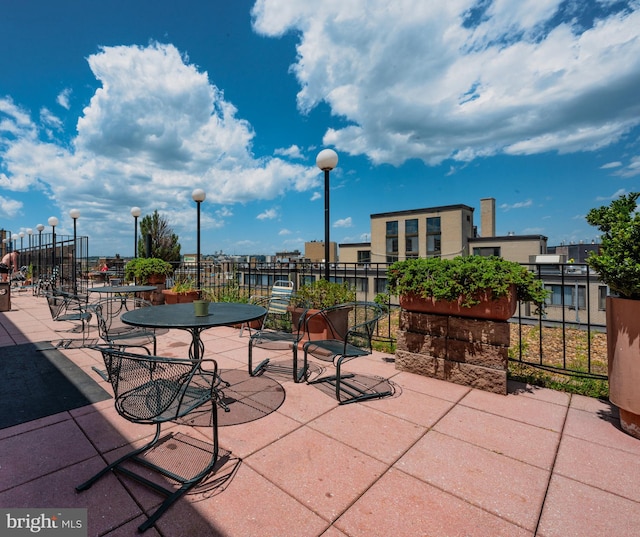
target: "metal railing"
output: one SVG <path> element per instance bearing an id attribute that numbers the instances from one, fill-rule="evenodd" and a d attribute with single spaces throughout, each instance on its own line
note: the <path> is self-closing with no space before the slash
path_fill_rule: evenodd
<path id="1" fill-rule="evenodd" d="M 604 309 L 606 288 L 585 264 L 526 264 L 527 268 L 537 274 L 552 293 L 544 315 L 537 314 L 532 304 L 519 304 L 516 314 L 510 321 L 512 335 L 509 356 L 512 361 L 562 374 L 606 379 L 606 330 Z M 243 300 L 256 295 L 266 295 L 275 281 L 281 279 L 294 281 L 294 290 L 307 283 L 324 277 L 324 264 L 304 262 L 272 263 L 230 263 L 204 264 L 201 268 L 202 285 L 216 291 L 223 300 Z M 393 349 L 398 327 L 399 307 L 397 297 L 387 295 L 387 275 L 388 263 L 337 263 L 330 266 L 330 281 L 346 282 L 356 290 L 358 300 L 384 302 L 388 308 L 388 317 L 379 324 L 375 339 Z M 178 271 L 182 277 L 195 274 L 194 265 L 182 265 Z"/>

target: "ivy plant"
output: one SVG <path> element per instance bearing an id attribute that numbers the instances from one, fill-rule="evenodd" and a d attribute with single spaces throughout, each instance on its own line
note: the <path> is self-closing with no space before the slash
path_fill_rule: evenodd
<path id="1" fill-rule="evenodd" d="M 548 294 L 541 280 L 533 273 L 518 263 L 505 260 L 499 257 L 469 256 L 459 256 L 451 259 L 435 258 L 413 258 L 393 263 L 388 270 L 388 289 L 391 294 L 398 295 L 414 294 L 426 298 L 447 301 L 460 300 L 463 307 L 470 307 L 479 303 L 486 292 L 490 292 L 492 299 L 496 300 L 507 295 L 514 285 L 518 300 L 534 303 L 538 308 L 543 308 Z"/>

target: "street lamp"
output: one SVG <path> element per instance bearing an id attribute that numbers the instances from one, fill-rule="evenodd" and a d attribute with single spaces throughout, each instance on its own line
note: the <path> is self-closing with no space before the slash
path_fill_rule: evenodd
<path id="1" fill-rule="evenodd" d="M 138 218 L 141 214 L 141 210 L 140 208 L 136 206 L 137 207 L 132 207 L 130 212 L 131 214 L 134 218 L 134 258 L 137 258 L 137 222 Z"/>
<path id="2" fill-rule="evenodd" d="M 25 264 L 29 267 L 32 263 L 32 238 L 33 230 L 32 228 L 28 228 L 27 227 L 26 232 L 28 236 L 29 249 L 28 262 Z M 33 275 L 30 276 L 33 277 Z"/>
<path id="3" fill-rule="evenodd" d="M 11 238 L 13 243 L 12 246 L 12 251 L 15 251 L 16 249 L 16 242 L 19 237 L 19 235 L 15 233 L 11 235 Z"/>
<path id="4" fill-rule="evenodd" d="M 40 280 L 42 260 L 42 251 L 41 253 L 42 245 L 42 232 L 45 228 L 46 227 L 42 224 L 38 224 L 36 227 L 39 233 L 38 250 L 38 279 Z"/>
<path id="5" fill-rule="evenodd" d="M 52 257 L 51 276 L 52 274 L 51 282 L 52 286 L 55 286 L 54 276 L 55 272 L 56 260 L 56 252 L 55 254 L 56 247 L 55 228 L 58 224 L 58 218 L 53 216 L 48 218 L 48 223 L 52 228 Z"/>
<path id="6" fill-rule="evenodd" d="M 200 239 L 200 204 L 204 201 L 206 197 L 206 192 L 202 189 L 195 189 L 192 193 L 192 199 L 196 202 L 197 206 L 197 286 L 199 292 L 200 290 L 201 282 L 200 278 L 201 266 Z"/>
<path id="7" fill-rule="evenodd" d="M 20 250 L 22 254 L 23 248 L 23 239 L 25 235 L 25 233 L 24 231 L 20 231 L 19 233 L 20 241 Z"/>
<path id="8" fill-rule="evenodd" d="M 73 240 L 74 247 L 72 257 L 72 280 L 73 282 L 74 294 L 77 295 L 76 266 L 77 252 L 77 237 L 76 228 L 77 220 L 80 216 L 80 211 L 77 209 L 71 209 L 69 213 L 70 216 L 73 220 L 73 224 L 74 242 Z"/>
<path id="9" fill-rule="evenodd" d="M 329 281 L 330 267 L 329 269 L 330 251 L 330 210 L 329 193 L 330 171 L 335 168 L 338 162 L 338 156 L 336 152 L 331 149 L 324 149 L 316 156 L 316 163 L 317 167 L 324 171 L 324 193 L 325 233 L 324 246 L 325 254 L 325 280 Z"/>

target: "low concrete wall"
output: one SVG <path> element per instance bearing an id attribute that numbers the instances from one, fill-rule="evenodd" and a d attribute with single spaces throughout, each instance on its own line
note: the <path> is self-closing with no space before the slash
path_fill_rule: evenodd
<path id="1" fill-rule="evenodd" d="M 412 312 L 402 310 L 400 316 L 400 329 L 397 340 L 396 361 L 396 369 L 423 375 L 500 394 L 507 394 L 507 371 L 510 331 L 508 321 L 489 321 L 458 317 Z"/>

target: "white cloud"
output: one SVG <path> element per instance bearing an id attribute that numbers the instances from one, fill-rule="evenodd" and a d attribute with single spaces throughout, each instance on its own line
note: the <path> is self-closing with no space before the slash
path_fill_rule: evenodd
<path id="1" fill-rule="evenodd" d="M 608 169 L 617 168 L 622 166 L 622 163 L 618 161 L 613 161 L 615 162 L 610 162 L 605 164 L 600 167 L 602 169 Z"/>
<path id="2" fill-rule="evenodd" d="M 285 228 L 286 229 L 281 229 L 278 234 L 278 235 L 282 236 L 291 235 L 292 233 L 290 230 Z"/>
<path id="3" fill-rule="evenodd" d="M 615 172 L 615 175 L 626 178 L 633 177 L 640 174 L 640 156 L 635 156 L 631 158 L 630 163 L 622 169 Z"/>
<path id="4" fill-rule="evenodd" d="M 523 202 L 517 202 L 513 204 L 501 204 L 500 207 L 503 211 L 507 211 L 515 209 L 520 209 L 530 207 L 534 204 L 533 203 L 530 199 Z"/>
<path id="5" fill-rule="evenodd" d="M 400 164 L 414 157 L 434 165 L 448 158 L 464 162 L 496 154 L 531 154 L 552 151 L 563 153 L 594 150 L 619 141 L 629 130 L 640 123 L 637 89 L 640 78 L 640 6 L 636 0 L 623 9 L 622 3 L 600 2 L 610 13 L 587 24 L 594 7 L 588 2 L 565 3 L 560 0 L 536 0 L 479 2 L 472 0 L 429 2 L 422 0 L 358 0 L 349 1 L 327 0 L 319 11 L 314 4 L 297 0 L 257 0 L 253 12 L 255 31 L 274 38 L 290 31 L 300 33 L 296 62 L 292 67 L 301 87 L 297 97 L 300 110 L 306 113 L 324 101 L 350 125 L 327 130 L 323 142 L 349 154 L 367 155 L 374 163 Z M 557 15 L 561 8 L 568 10 L 563 21 Z"/>
<path id="6" fill-rule="evenodd" d="M 315 201 L 323 198 L 323 195 L 319 192 L 314 192 L 311 197 L 310 200 L 311 201 Z"/>
<path id="7" fill-rule="evenodd" d="M 600 196 L 595 199 L 598 201 L 608 201 L 616 199 L 626 194 L 627 193 L 625 189 L 618 189 L 618 190 L 608 197 L 604 197 Z"/>
<path id="8" fill-rule="evenodd" d="M 193 203 L 189 195 L 195 186 L 204 188 L 207 193 L 202 220 L 202 228 L 222 226 L 229 213 L 208 214 L 210 206 L 275 198 L 289 191 L 303 191 L 318 187 L 321 177 L 316 167 L 290 163 L 279 158 L 255 158 L 252 153 L 253 129 L 216 86 L 172 45 L 152 44 L 146 47 L 130 46 L 105 47 L 88 58 L 89 66 L 100 84 L 77 122 L 77 135 L 71 142 L 55 140 L 55 132 L 61 121 L 48 110 L 42 109 L 38 124 L 9 98 L 0 98 L 0 157 L 5 175 L 0 178 L 0 185 L 7 190 L 25 191 L 31 188 L 45 188 L 64 214 L 73 206 L 81 210 L 84 224 L 92 230 L 92 241 L 97 245 L 113 237 L 116 229 L 128 230 L 130 217 L 127 207 L 140 206 L 144 213 L 156 209 L 170 220 L 176 232 L 192 229 L 193 214 L 181 208 Z M 63 108 L 70 93 L 62 92 L 57 99 Z M 108 219 L 110 227 L 98 225 Z"/>
<path id="9" fill-rule="evenodd" d="M 0 196 L 0 209 L 6 216 L 11 218 L 17 216 L 24 205 L 21 202 Z M 0 174 L 0 185 L 2 185 L 2 177 Z"/>
<path id="10" fill-rule="evenodd" d="M 68 89 L 63 90 L 57 97 L 56 101 L 59 105 L 67 110 L 71 109 L 70 108 L 70 98 L 72 91 L 70 88 L 66 88 Z"/>
<path id="11" fill-rule="evenodd" d="M 279 148 L 274 151 L 275 155 L 287 157 L 293 159 L 303 159 L 305 158 L 298 146 L 295 144 L 287 148 Z"/>
<path id="12" fill-rule="evenodd" d="M 352 227 L 352 219 L 351 217 L 347 217 L 347 218 L 336 220 L 333 225 L 334 228 L 348 228 Z"/>
<path id="13" fill-rule="evenodd" d="M 259 214 L 256 218 L 260 220 L 270 220 L 274 219 L 278 217 L 278 213 L 277 209 L 269 209 Z"/>

